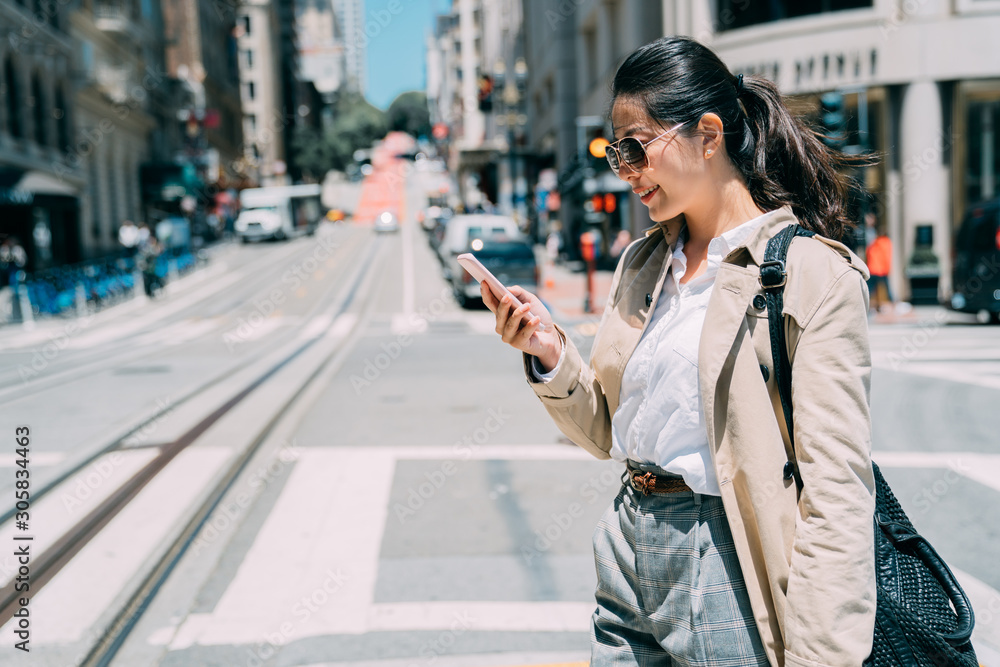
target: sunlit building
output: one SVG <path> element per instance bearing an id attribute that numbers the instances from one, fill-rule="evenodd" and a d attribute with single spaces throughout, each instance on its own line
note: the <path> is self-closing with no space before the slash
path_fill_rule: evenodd
<path id="1" fill-rule="evenodd" d="M 874 196 L 870 207 L 895 243 L 891 283 L 896 294 L 909 297 L 910 276 L 918 276 L 926 267 L 908 266 L 919 243 L 928 243 L 939 260 L 939 298 L 949 298 L 954 236 L 967 207 L 997 196 L 1000 185 L 1000 55 L 1000 2 L 993 0 L 922 0 L 913 3 L 888 0 L 825 0 L 821 2 L 791 2 L 748 3 L 731 0 L 668 1 L 664 1 L 664 33 L 689 34 L 713 47 L 735 72 L 763 75 L 775 81 L 786 95 L 794 96 L 800 110 L 820 116 L 821 95 L 832 92 L 843 101 L 847 114 L 848 150 L 874 150 L 885 156 L 881 164 L 859 175 Z"/>
<path id="2" fill-rule="evenodd" d="M 277 9 L 272 0 L 249 0 L 240 5 L 238 12 L 238 37 L 240 80 L 243 115 L 244 156 L 252 180 L 261 185 L 285 184 L 287 177 L 287 168 L 285 147 L 286 127 L 292 120 L 283 112 L 282 95 L 281 40 Z"/>

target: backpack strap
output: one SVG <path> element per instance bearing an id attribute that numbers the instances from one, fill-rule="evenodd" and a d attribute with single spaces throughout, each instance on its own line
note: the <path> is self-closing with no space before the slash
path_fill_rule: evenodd
<path id="1" fill-rule="evenodd" d="M 767 244 L 763 261 L 759 266 L 760 272 L 759 281 L 765 292 L 770 341 L 775 377 L 789 438 L 792 448 L 792 455 L 786 465 L 786 477 L 794 476 L 796 482 L 801 488 L 801 482 L 795 462 L 794 451 L 793 418 L 791 396 L 791 367 L 787 350 L 783 311 L 783 290 L 787 277 L 785 261 L 792 239 L 796 236 L 813 236 L 814 232 L 805 229 L 796 223 L 786 227 L 771 238 Z"/>

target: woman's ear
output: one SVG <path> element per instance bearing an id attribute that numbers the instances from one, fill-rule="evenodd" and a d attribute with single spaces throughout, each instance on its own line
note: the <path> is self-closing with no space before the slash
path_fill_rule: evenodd
<path id="1" fill-rule="evenodd" d="M 697 130 L 697 134 L 702 137 L 702 141 L 701 148 L 706 158 L 718 152 L 719 152 L 724 140 L 724 127 L 721 118 L 712 111 L 703 115 L 699 121 Z"/>

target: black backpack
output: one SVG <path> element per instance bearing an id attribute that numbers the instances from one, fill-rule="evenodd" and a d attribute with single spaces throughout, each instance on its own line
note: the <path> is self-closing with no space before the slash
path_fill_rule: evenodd
<path id="1" fill-rule="evenodd" d="M 978 667 L 978 661 L 970 640 L 975 618 L 970 602 L 951 571 L 925 538 L 916 531 L 873 461 L 876 488 L 874 522 L 877 596 L 876 619 L 872 652 L 863 664 L 867 667 Z M 760 269 L 760 282 L 765 291 L 771 348 L 776 382 L 790 440 L 794 451 L 791 393 L 791 371 L 784 332 L 782 291 L 786 280 L 785 261 L 791 240 L 796 236 L 813 236 L 811 232 L 796 224 L 788 226 L 769 240 Z M 797 472 L 793 455 L 786 467 Z M 801 480 L 795 472 L 796 482 L 801 488 Z"/>

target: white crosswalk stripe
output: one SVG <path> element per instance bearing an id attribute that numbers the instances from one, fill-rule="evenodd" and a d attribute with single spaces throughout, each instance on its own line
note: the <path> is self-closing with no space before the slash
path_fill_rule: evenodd
<path id="1" fill-rule="evenodd" d="M 881 369 L 967 383 L 1000 390 L 1000 328 L 981 325 L 943 325 L 941 318 L 930 318 L 925 321 L 906 326 L 873 326 L 870 333 L 873 367 Z"/>

